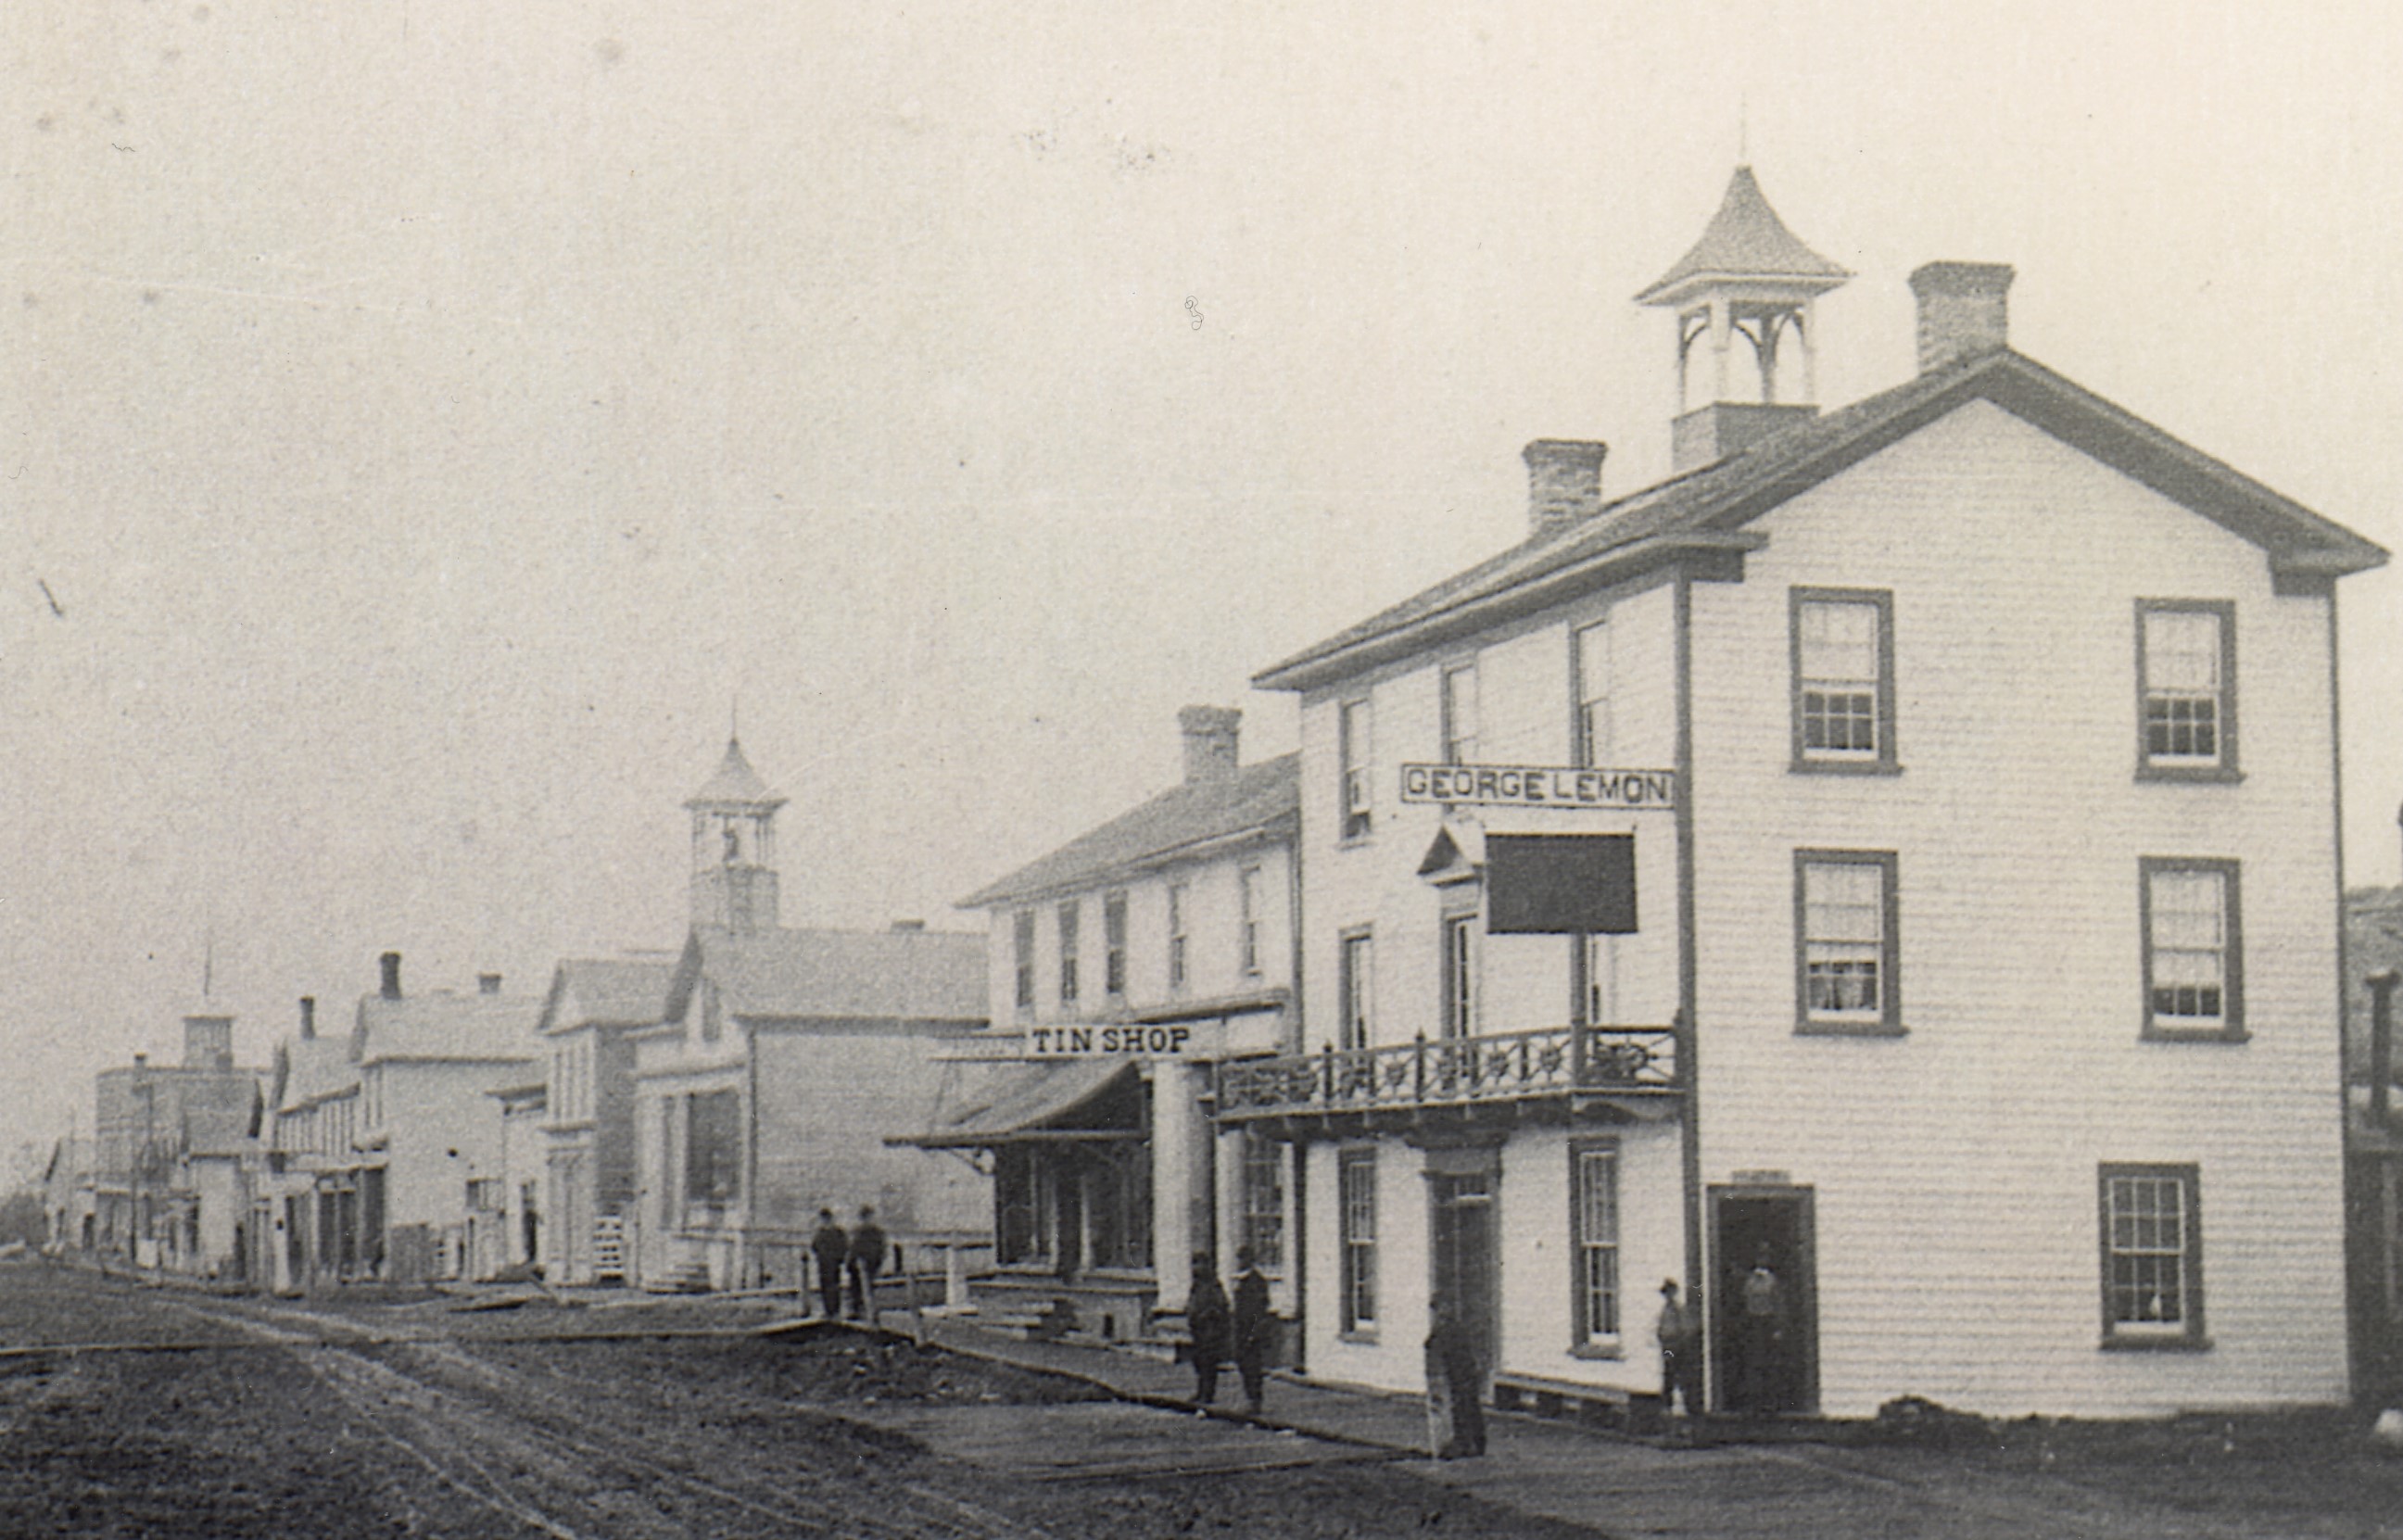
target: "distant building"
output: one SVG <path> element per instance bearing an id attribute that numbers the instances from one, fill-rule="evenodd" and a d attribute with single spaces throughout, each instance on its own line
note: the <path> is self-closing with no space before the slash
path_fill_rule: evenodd
<path id="1" fill-rule="evenodd" d="M 184 1056 L 180 1065 L 153 1065 L 145 1055 L 96 1076 L 92 1173 L 94 1249 L 145 1266 L 209 1276 L 237 1271 L 244 1265 L 250 1200 L 224 1162 L 238 1165 L 247 1142 L 258 1132 L 263 1096 L 260 1072 L 234 1064 L 231 1038 L 233 1018 L 205 1006 L 184 1018 Z"/>
<path id="2" fill-rule="evenodd" d="M 780 927 L 774 817 L 785 799 L 768 789 L 732 741 L 718 771 L 687 804 L 692 817 L 694 926 L 670 979 L 660 1025 L 632 1033 L 636 1266 L 646 1286 L 748 1287 L 765 1279 L 799 1282 L 817 1210 L 831 1206 L 849 1223 L 865 1203 L 905 1248 L 982 1230 L 989 1214 L 986 1181 L 963 1160 L 885 1146 L 886 1135 L 925 1126 L 940 1073 L 935 1051 L 982 1027 L 986 1019 L 981 940 L 903 923 L 882 933 Z"/>
<path id="3" fill-rule="evenodd" d="M 2375 993 L 2367 981 L 2381 975 L 2403 976 L 2403 888 L 2359 888 L 2346 895 L 2347 1006 L 2345 1089 L 2350 1297 L 2355 1397 L 2384 1407 L 2403 1395 L 2403 1085 L 2398 1085 L 2398 1056 L 2394 1038 L 2403 1028 L 2403 991 L 2391 984 L 2385 1034 L 2376 1032 Z"/>
<path id="4" fill-rule="evenodd" d="M 1241 765 L 1237 711 L 1196 705 L 1180 712 L 1186 765 L 1182 783 L 975 894 L 963 906 L 985 910 L 993 1025 L 972 1045 L 932 1128 L 910 1140 L 922 1147 L 983 1151 L 994 1172 L 996 1268 L 974 1281 L 973 1300 L 988 1317 L 1121 1339 L 1146 1335 L 1155 1315 L 1184 1310 L 1193 1253 L 1208 1253 L 1229 1274 L 1238 1246 L 1252 1246 L 1285 1312 L 1299 1304 L 1299 1271 L 1291 1146 L 1262 1131 L 1216 1131 L 1209 1102 L 1215 1066 L 1238 1058 L 1296 1052 L 1297 758 Z"/>
<path id="5" fill-rule="evenodd" d="M 671 957 L 563 960 L 556 965 L 537 1026 L 548 1093 L 540 1125 L 544 1142 L 543 1208 L 550 1217 L 542 1230 L 541 1262 L 550 1282 L 579 1284 L 626 1276 L 627 1228 L 634 1216 L 637 1184 L 633 1034 L 663 1021 L 675 964 Z"/>
<path id="6" fill-rule="evenodd" d="M 43 1172 L 43 1198 L 45 1219 L 45 1249 L 53 1256 L 93 1250 L 96 1241 L 92 1141 L 89 1137 L 71 1133 L 56 1142 Z"/>
<path id="7" fill-rule="evenodd" d="M 375 1225 L 371 1242 L 361 1238 L 361 1158 L 356 1146 L 359 1078 L 354 1034 L 320 1035 L 314 997 L 301 997 L 297 1035 L 278 1048 L 273 1068 L 266 1174 L 260 1185 L 257 1228 L 271 1240 L 265 1267 L 253 1269 L 255 1280 L 279 1293 L 371 1272 L 381 1258 L 382 1224 Z M 381 1186 L 372 1189 L 380 1205 Z"/>
<path id="8" fill-rule="evenodd" d="M 2340 1400 L 2347 1391 L 2341 1161 L 2334 583 L 2385 552 L 2009 349 L 2007 267 L 1938 262 L 1918 271 L 1918 377 L 1826 416 L 1811 401 L 1817 298 L 1847 275 L 1793 237 L 1741 168 L 1702 240 L 1640 298 L 1672 311 L 1683 391 L 1671 479 L 1606 499 L 1598 442 L 1530 444 L 1530 529 L 1512 548 L 1269 669 L 1255 683 L 1300 697 L 1304 1015 L 1326 1051 L 1220 1070 L 1220 1120 L 1303 1145 L 1310 1372 L 1390 1389 L 1418 1385 L 1433 1301 L 1456 1303 L 1505 1399 L 1618 1395 L 1659 1386 L 1651 1323 L 1660 1279 L 1682 1281 L 1705 1318 L 1710 1403 L 1730 1412 L 1862 1415 L 1902 1394 L 1983 1412 L 2104 1415 Z"/>

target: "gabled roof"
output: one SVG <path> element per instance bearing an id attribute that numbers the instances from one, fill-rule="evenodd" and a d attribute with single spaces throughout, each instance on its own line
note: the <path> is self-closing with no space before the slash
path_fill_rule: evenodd
<path id="1" fill-rule="evenodd" d="M 1218 776 L 1184 783 L 1073 840 L 962 901 L 962 908 L 984 908 L 1081 888 L 1196 855 L 1248 835 L 1290 835 L 1299 819 L 1299 757 L 1288 754 Z"/>
<path id="2" fill-rule="evenodd" d="M 353 1057 L 354 1038 L 346 1035 L 290 1039 L 279 1049 L 283 1061 L 280 1088 L 276 1098 L 278 1110 L 289 1111 L 357 1086 L 359 1070 Z"/>
<path id="3" fill-rule="evenodd" d="M 534 1028 L 541 1014 L 542 1002 L 529 997 L 444 992 L 394 998 L 370 993 L 360 1000 L 354 1034 L 357 1062 L 363 1066 L 384 1061 L 509 1061 L 526 1059 L 535 1053 Z"/>
<path id="4" fill-rule="evenodd" d="M 771 790 L 749 764 L 737 739 L 730 737 L 725 756 L 711 779 L 684 804 L 690 809 L 744 806 L 780 807 L 785 799 Z"/>
<path id="5" fill-rule="evenodd" d="M 779 928 L 753 934 L 710 927 L 692 931 L 670 985 L 662 1020 L 684 1020 L 694 990 L 703 976 L 715 984 L 724 1011 L 756 1020 L 864 1020 L 980 1024 L 987 1020 L 984 939 L 978 934 L 917 930 L 868 932 Z"/>
<path id="6" fill-rule="evenodd" d="M 665 1020 L 667 995 L 676 966 L 667 959 L 567 959 L 558 963 L 536 1025 L 542 1034 L 580 1026 L 650 1026 Z"/>
<path id="7" fill-rule="evenodd" d="M 1848 271 L 1817 254 L 1795 236 L 1767 201 L 1748 164 L 1736 167 L 1720 207 L 1695 245 L 1660 278 L 1635 296 L 1639 303 L 1676 303 L 1683 290 L 1699 280 L 1770 280 L 1819 291 L 1837 286 L 1852 276 Z"/>
<path id="8" fill-rule="evenodd" d="M 1748 524 L 1767 512 L 1971 400 L 1985 399 L 2261 548 L 2282 587 L 2311 589 L 2387 561 L 2380 548 L 2014 351 L 1999 349 L 1956 361 L 1846 408 L 1775 433 L 1736 454 L 1612 502 L 1592 517 L 1518 545 L 1260 673 L 1252 683 L 1262 688 L 1308 689 L 1655 566 L 1684 561 L 1726 560 L 1766 543 Z"/>

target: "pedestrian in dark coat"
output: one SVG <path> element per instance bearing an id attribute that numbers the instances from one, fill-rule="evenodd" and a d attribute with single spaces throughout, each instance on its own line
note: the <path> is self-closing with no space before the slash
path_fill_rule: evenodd
<path id="1" fill-rule="evenodd" d="M 1265 1365 L 1272 1322 L 1268 1281 L 1256 1266 L 1256 1254 L 1251 1246 L 1239 1246 L 1236 1257 L 1239 1269 L 1232 1298 L 1233 1356 L 1243 1382 L 1248 1410 L 1257 1415 L 1263 1404 Z"/>
<path id="2" fill-rule="evenodd" d="M 819 1297 L 824 1317 L 834 1320 L 841 1314 L 843 1272 L 849 1251 L 849 1238 L 829 1209 L 821 1208 L 811 1248 L 816 1265 Z"/>
<path id="3" fill-rule="evenodd" d="M 875 1222 L 873 1207 L 864 1205 L 850 1233 L 848 1246 L 852 1313 L 872 1323 L 876 1320 L 875 1283 L 887 1259 L 887 1240 L 882 1228 Z"/>
<path id="4" fill-rule="evenodd" d="M 1699 1415 L 1702 1409 L 1702 1334 L 1697 1314 L 1681 1302 L 1679 1286 L 1674 1280 L 1665 1280 L 1660 1288 L 1663 1303 L 1656 1325 L 1661 1362 L 1661 1408 L 1664 1415 L 1671 1413 L 1680 1400 L 1688 1417 Z"/>
<path id="5" fill-rule="evenodd" d="M 1196 1378 L 1195 1404 L 1207 1407 L 1214 1400 L 1217 1378 L 1230 1347 L 1231 1324 L 1229 1301 L 1207 1252 L 1194 1253 L 1193 1269 L 1186 1313 L 1190 1339 L 1190 1356 Z"/>
<path id="6" fill-rule="evenodd" d="M 1431 1453 L 1437 1459 L 1452 1459 L 1483 1455 L 1486 1442 L 1482 1405 L 1482 1378 L 1474 1345 L 1452 1303 L 1439 1297 L 1435 1303 L 1434 1321 L 1424 1347 Z"/>

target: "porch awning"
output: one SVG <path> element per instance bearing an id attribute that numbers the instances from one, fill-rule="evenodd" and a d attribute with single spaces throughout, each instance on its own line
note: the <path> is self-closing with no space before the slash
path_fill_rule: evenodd
<path id="1" fill-rule="evenodd" d="M 1049 1142 L 1065 1138 L 1121 1139 L 1140 1136 L 1139 1127 L 1096 1126 L 1092 1112 L 1122 1088 L 1140 1078 L 1136 1064 L 1121 1058 L 996 1066 L 972 1089 L 938 1106 L 934 1127 L 924 1133 L 894 1137 L 886 1143 L 929 1149 L 990 1147 L 1018 1142 Z"/>

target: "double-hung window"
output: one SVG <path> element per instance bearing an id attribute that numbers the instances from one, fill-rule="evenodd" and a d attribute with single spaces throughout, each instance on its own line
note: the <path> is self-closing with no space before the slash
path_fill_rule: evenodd
<path id="1" fill-rule="evenodd" d="M 2160 1037 L 2241 1038 L 2243 1033 L 2239 867 L 2230 860 L 2146 857 L 2141 864 L 2146 1035 Z"/>
<path id="2" fill-rule="evenodd" d="M 1796 922 L 1798 943 L 1798 1030 L 1804 1032 L 1888 1034 L 1900 1032 L 1896 861 L 1893 853 L 1802 851 L 1796 855 Z"/>
<path id="3" fill-rule="evenodd" d="M 2233 683 L 2235 675 L 2233 605 L 2226 602 L 2139 600 L 2136 629 L 2140 705 L 2139 775 L 2160 779 L 2226 779 L 2236 771 Z"/>
<path id="4" fill-rule="evenodd" d="M 1457 766 L 1475 763 L 1478 756 L 1479 702 L 1479 675 L 1474 661 L 1446 669 L 1442 674 L 1441 700 L 1444 762 Z"/>
<path id="5" fill-rule="evenodd" d="M 1467 1038 L 1478 1032 L 1479 981 L 1478 915 L 1474 912 L 1446 916 L 1441 926 L 1442 1035 L 1448 1038 Z"/>
<path id="6" fill-rule="evenodd" d="M 1078 998 L 1079 903 L 1073 900 L 1059 904 L 1057 911 L 1059 936 L 1060 1001 L 1064 1004 L 1075 1004 Z"/>
<path id="7" fill-rule="evenodd" d="M 1894 739 L 1893 625 L 1891 594 L 1885 591 L 1800 588 L 1790 591 L 1793 768 L 1802 770 L 1892 771 L 1897 768 Z"/>
<path id="8" fill-rule="evenodd" d="M 1611 670 L 1610 628 L 1605 620 L 1581 628 L 1577 631 L 1573 662 L 1577 713 L 1575 727 L 1578 764 L 1589 768 L 1606 766 L 1612 755 Z"/>
<path id="9" fill-rule="evenodd" d="M 1021 909 L 1013 914 L 1013 933 L 1015 984 L 1015 1005 L 1021 1009 L 1032 1008 L 1035 999 L 1035 913 L 1030 909 Z"/>
<path id="10" fill-rule="evenodd" d="M 1239 871 L 1239 959 L 1241 970 L 1245 976 L 1257 976 L 1261 971 L 1260 923 L 1262 873 L 1258 866 L 1245 866 Z"/>
<path id="11" fill-rule="evenodd" d="M 1374 936 L 1366 930 L 1343 936 L 1340 941 L 1339 1047 L 1346 1050 L 1362 1049 L 1369 1046 L 1372 1028 Z"/>
<path id="12" fill-rule="evenodd" d="M 1170 987 L 1174 990 L 1182 990 L 1188 983 L 1188 947 L 1187 916 L 1189 889 L 1186 883 L 1176 882 L 1170 885 L 1167 891 L 1168 917 L 1168 971 Z"/>
<path id="13" fill-rule="evenodd" d="M 1617 1145 L 1604 1141 L 1571 1145 L 1572 1225 L 1575 1274 L 1572 1283 L 1577 1349 L 1617 1347 L 1622 1332 Z"/>
<path id="14" fill-rule="evenodd" d="M 1127 989 L 1127 895 L 1121 891 L 1104 895 L 1105 984 L 1106 993 L 1114 998 L 1123 996 Z"/>
<path id="15" fill-rule="evenodd" d="M 1377 1324 L 1376 1183 L 1376 1153 L 1373 1149 L 1345 1150 L 1338 1158 L 1340 1262 L 1340 1295 L 1341 1330 L 1347 1334 L 1373 1334 Z"/>
<path id="16" fill-rule="evenodd" d="M 2099 1169 L 2103 1336 L 2104 1347 L 2197 1347 L 2204 1345 L 2198 1169 L 2192 1165 L 2105 1165 Z"/>
<path id="17" fill-rule="evenodd" d="M 1243 1143 L 1242 1194 L 1242 1238 L 1252 1250 L 1257 1266 L 1267 1271 L 1275 1272 L 1284 1267 L 1285 1145 L 1256 1131 L 1245 1133 Z"/>
<path id="18" fill-rule="evenodd" d="M 1371 778 L 1373 764 L 1373 715 L 1370 701 L 1362 699 L 1343 702 L 1339 711 L 1339 753 L 1340 767 L 1340 837 L 1348 839 L 1367 836 L 1372 825 Z"/>

